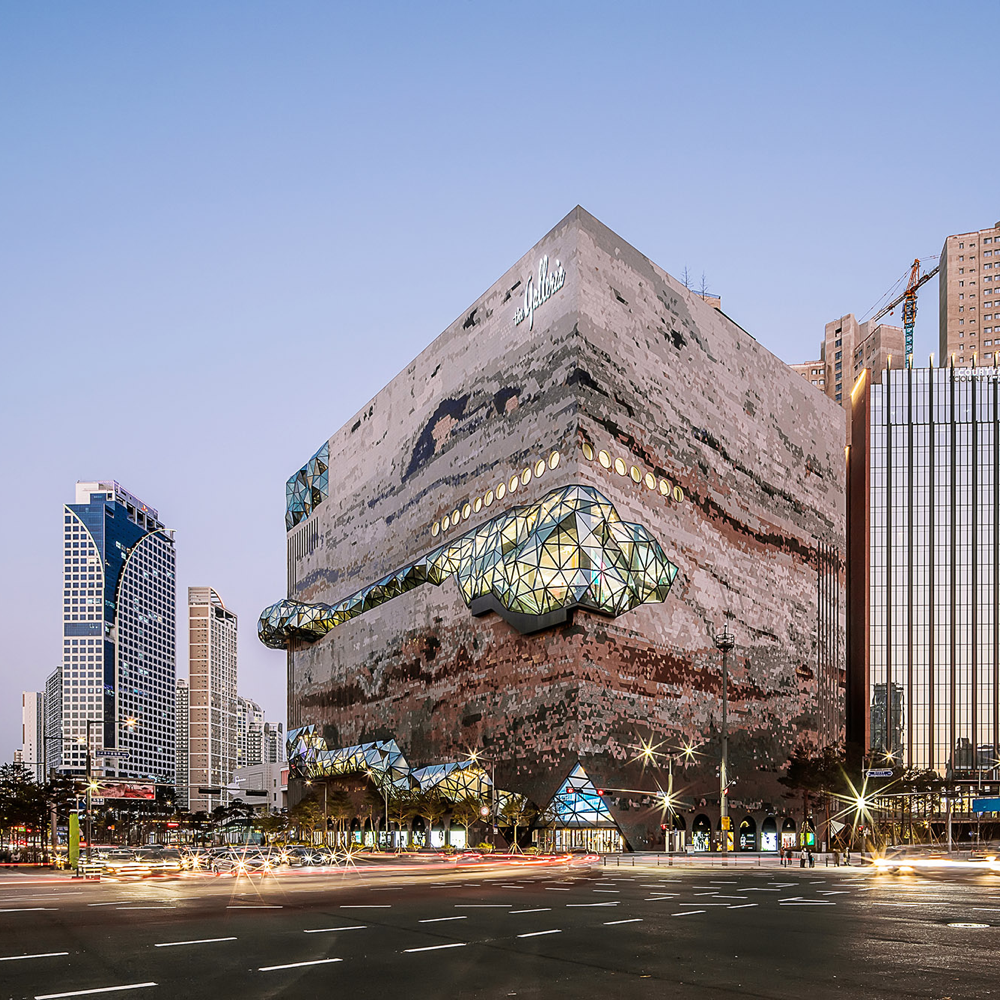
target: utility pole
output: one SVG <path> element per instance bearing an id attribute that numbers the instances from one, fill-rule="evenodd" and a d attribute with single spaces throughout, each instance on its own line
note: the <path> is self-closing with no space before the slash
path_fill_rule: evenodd
<path id="1" fill-rule="evenodd" d="M 722 651 L 722 711 L 721 734 L 720 787 L 720 824 L 722 828 L 722 851 L 728 854 L 729 846 L 730 822 L 728 810 L 728 652 L 734 648 L 735 638 L 726 623 L 721 631 L 714 635 L 715 646 Z"/>

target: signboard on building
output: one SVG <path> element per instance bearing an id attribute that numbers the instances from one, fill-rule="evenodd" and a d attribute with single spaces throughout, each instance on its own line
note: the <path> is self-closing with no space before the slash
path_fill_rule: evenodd
<path id="1" fill-rule="evenodd" d="M 155 788 L 154 783 L 101 781 L 96 782 L 95 795 L 107 799 L 153 800 L 155 796 Z"/>

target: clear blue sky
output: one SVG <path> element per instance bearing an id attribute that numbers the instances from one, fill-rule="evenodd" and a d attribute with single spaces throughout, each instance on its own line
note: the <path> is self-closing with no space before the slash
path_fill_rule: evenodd
<path id="1" fill-rule="evenodd" d="M 113 477 L 156 508 L 178 532 L 179 595 L 190 585 L 213 585 L 241 618 L 240 688 L 284 718 L 284 657 L 257 644 L 253 630 L 259 609 L 284 594 L 284 480 L 333 432 L 577 202 L 669 271 L 704 273 L 729 314 L 787 361 L 812 359 L 826 319 L 866 311 L 918 255 L 936 254 L 945 236 L 1000 220 L 1000 4 L 991 3 L 793 3 L 545 2 L 363 3 L 305 2 L 0 2 L 0 6 L 0 410 L 5 488 L 0 495 L 0 757 L 19 745 L 19 691 L 38 688 L 60 657 L 61 509 L 80 478 Z M 921 297 L 917 357 L 937 348 L 934 284 Z"/>

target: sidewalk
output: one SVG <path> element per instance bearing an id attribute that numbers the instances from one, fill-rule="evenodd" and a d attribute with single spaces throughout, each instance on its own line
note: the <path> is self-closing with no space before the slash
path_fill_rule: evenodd
<path id="1" fill-rule="evenodd" d="M 773 853 L 734 852 L 727 854 L 719 852 L 666 853 L 658 852 L 636 852 L 621 854 L 606 854 L 601 856 L 602 866 L 623 868 L 636 866 L 677 867 L 760 868 L 779 869 L 783 868 L 779 856 Z M 864 869 L 870 867 L 870 855 L 852 852 L 850 866 L 846 863 L 841 855 L 840 868 Z M 815 853 L 815 868 L 835 868 L 833 853 Z M 799 869 L 798 854 L 784 867 Z"/>

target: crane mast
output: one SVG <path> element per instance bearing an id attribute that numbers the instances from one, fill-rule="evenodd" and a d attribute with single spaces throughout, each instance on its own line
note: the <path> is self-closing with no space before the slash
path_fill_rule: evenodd
<path id="1" fill-rule="evenodd" d="M 905 366 L 909 368 L 912 364 L 913 344 L 913 334 L 917 309 L 917 290 L 926 282 L 939 272 L 940 264 L 922 275 L 920 273 L 920 259 L 916 258 L 913 262 L 905 291 L 894 299 L 873 316 L 870 322 L 874 324 L 882 317 L 893 310 L 903 302 L 903 320 L 905 340 Z"/>

